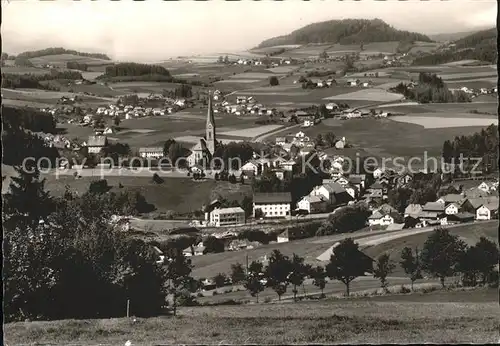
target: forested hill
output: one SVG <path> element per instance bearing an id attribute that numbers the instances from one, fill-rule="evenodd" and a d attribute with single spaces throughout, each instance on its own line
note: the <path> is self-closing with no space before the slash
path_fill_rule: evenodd
<path id="1" fill-rule="evenodd" d="M 457 49 L 468 48 L 477 48 L 483 46 L 496 47 L 497 43 L 497 32 L 496 28 L 493 28 L 485 30 L 479 31 L 455 41 L 456 47 Z"/>
<path id="2" fill-rule="evenodd" d="M 368 20 L 366 19 L 345 19 L 343 20 L 334 20 L 310 24 L 287 35 L 273 38 L 264 41 L 258 46 L 259 48 L 266 47 L 289 44 L 328 43 L 353 44 L 376 42 L 399 41 L 424 41 L 429 42 L 433 41 L 427 36 L 419 33 L 398 30 L 379 19 Z"/>
<path id="3" fill-rule="evenodd" d="M 417 65 L 440 64 L 456 61 L 465 60 L 477 60 L 487 62 L 494 64 L 497 62 L 498 53 L 497 48 L 497 33 L 496 28 L 486 30 L 482 30 L 462 38 L 454 42 L 455 46 L 451 46 L 448 50 L 422 56 L 414 60 L 413 64 Z"/>
<path id="4" fill-rule="evenodd" d="M 27 59 L 45 56 L 51 55 L 68 54 L 93 58 L 107 60 L 112 60 L 106 54 L 98 53 L 93 53 L 79 52 L 74 50 L 70 50 L 60 47 L 51 47 L 53 48 L 48 48 L 40 50 L 23 52 L 17 55 L 18 58 L 27 58 Z"/>

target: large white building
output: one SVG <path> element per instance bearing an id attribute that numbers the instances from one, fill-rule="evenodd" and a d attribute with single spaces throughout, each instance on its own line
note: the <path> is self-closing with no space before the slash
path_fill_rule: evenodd
<path id="1" fill-rule="evenodd" d="M 280 193 L 276 192 L 277 193 L 255 193 L 253 199 L 253 212 L 254 218 L 256 215 L 256 211 L 261 209 L 263 217 L 285 217 L 290 215 L 291 205 L 292 198 L 289 192 Z"/>
<path id="2" fill-rule="evenodd" d="M 210 224 L 217 227 L 231 225 L 237 225 L 245 223 L 245 214 L 244 210 L 240 207 L 232 207 L 230 208 L 217 208 L 210 212 Z"/>
<path id="3" fill-rule="evenodd" d="M 141 147 L 143 148 L 139 148 L 139 153 L 140 157 L 145 158 L 161 158 L 164 156 L 164 152 L 162 147 Z"/>

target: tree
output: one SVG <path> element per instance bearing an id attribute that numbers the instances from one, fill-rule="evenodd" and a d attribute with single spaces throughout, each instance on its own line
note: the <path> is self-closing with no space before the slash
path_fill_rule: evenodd
<path id="1" fill-rule="evenodd" d="M 96 180 L 91 182 L 89 186 L 88 192 L 92 194 L 103 194 L 109 191 L 111 187 L 108 184 L 106 179 L 102 179 L 100 180 Z"/>
<path id="2" fill-rule="evenodd" d="M 395 268 L 395 264 L 391 263 L 390 258 L 388 254 L 382 254 L 382 255 L 378 257 L 374 270 L 374 277 L 379 279 L 381 283 L 381 287 L 385 289 L 387 288 L 387 277 Z"/>
<path id="3" fill-rule="evenodd" d="M 352 56 L 348 55 L 345 55 L 345 57 L 346 67 L 348 71 L 352 69 L 353 67 L 354 69 L 354 62 Z"/>
<path id="4" fill-rule="evenodd" d="M 498 263 L 499 257 L 499 251 L 497 245 L 484 237 L 481 237 L 479 242 L 475 245 L 467 249 L 462 255 L 459 260 L 458 266 L 458 270 L 462 273 L 464 277 L 463 281 L 472 285 L 476 285 L 478 277 L 481 276 L 481 283 L 484 285 L 493 272 L 494 268 Z"/>
<path id="5" fill-rule="evenodd" d="M 325 268 L 321 266 L 316 266 L 312 271 L 313 284 L 321 290 L 321 297 L 324 297 L 324 289 L 326 285 L 326 275 Z"/>
<path id="6" fill-rule="evenodd" d="M 229 64 L 230 62 L 228 57 L 227 54 L 224 58 L 224 62 L 225 64 Z"/>
<path id="7" fill-rule="evenodd" d="M 324 51 L 322 51 L 319 55 L 319 59 L 327 59 L 328 57 L 328 55 L 325 49 Z"/>
<path id="8" fill-rule="evenodd" d="M 358 245 L 350 237 L 341 241 L 334 249 L 330 261 L 325 268 L 327 275 L 330 279 L 335 279 L 344 283 L 346 287 L 346 295 L 349 296 L 350 292 L 350 284 L 356 277 L 361 276 L 366 272 L 372 271 L 372 261 L 358 249 Z"/>
<path id="9" fill-rule="evenodd" d="M 236 178 L 234 174 L 230 174 L 232 175 L 229 175 L 228 180 L 231 184 L 235 184 L 237 182 Z"/>
<path id="10" fill-rule="evenodd" d="M 173 303 L 174 309 L 174 316 L 176 315 L 177 307 L 177 301 L 179 294 L 181 291 L 189 288 L 191 279 L 190 275 L 192 270 L 192 265 L 190 259 L 185 257 L 182 252 L 176 252 L 175 254 L 169 261 L 166 272 L 166 277 L 168 280 L 168 291 L 172 296 Z"/>
<path id="11" fill-rule="evenodd" d="M 119 126 L 121 122 L 121 119 L 117 116 L 115 116 L 114 119 L 114 124 L 115 126 Z"/>
<path id="12" fill-rule="evenodd" d="M 318 134 L 315 140 L 316 146 L 322 147 L 324 144 L 323 136 L 320 134 Z"/>
<path id="13" fill-rule="evenodd" d="M 222 287 L 224 286 L 227 278 L 225 274 L 223 273 L 218 273 L 213 279 L 215 284 L 217 288 Z"/>
<path id="14" fill-rule="evenodd" d="M 265 275 L 267 279 L 267 285 L 273 289 L 278 295 L 279 300 L 281 300 L 281 297 L 286 291 L 288 283 L 288 278 L 291 271 L 291 263 L 288 257 L 283 255 L 279 250 L 273 250 L 270 257 L 268 265 L 265 271 Z"/>
<path id="15" fill-rule="evenodd" d="M 303 284 L 305 277 L 307 274 L 307 268 L 304 263 L 304 258 L 299 256 L 294 253 L 290 265 L 290 272 L 288 278 L 288 282 L 294 286 L 293 290 L 294 296 L 294 301 L 296 301 L 297 287 Z"/>
<path id="16" fill-rule="evenodd" d="M 218 61 L 216 62 L 220 63 L 224 63 L 224 59 L 223 56 L 219 56 L 218 59 Z"/>
<path id="17" fill-rule="evenodd" d="M 163 153 L 164 157 L 169 157 L 169 149 L 171 145 L 175 143 L 175 140 L 173 139 L 167 139 L 164 144 L 163 149 Z"/>
<path id="18" fill-rule="evenodd" d="M 262 279 L 263 266 L 261 262 L 254 261 L 248 266 L 248 271 L 244 285 L 245 289 L 247 289 L 252 296 L 256 298 L 258 304 L 258 294 L 264 290 L 264 286 L 261 281 Z"/>
<path id="19" fill-rule="evenodd" d="M 220 239 L 217 238 L 213 236 L 208 236 L 204 242 L 202 243 L 205 247 L 204 251 L 203 252 L 204 254 L 209 253 L 217 253 L 224 252 L 224 242 Z"/>
<path id="20" fill-rule="evenodd" d="M 425 242 L 421 255 L 422 269 L 432 275 L 439 278 L 442 286 L 445 287 L 445 278 L 454 274 L 459 260 L 466 248 L 466 244 L 458 238 L 458 236 L 451 235 L 447 229 L 436 228 Z"/>
<path id="21" fill-rule="evenodd" d="M 233 284 L 236 284 L 241 283 L 245 281 L 246 277 L 245 271 L 241 263 L 231 264 L 231 279 Z"/>
<path id="22" fill-rule="evenodd" d="M 389 204 L 395 208 L 399 213 L 403 213 L 405 209 L 408 205 L 413 192 L 411 189 L 405 188 L 396 188 L 398 189 L 393 189 L 388 192 L 388 200 Z"/>
<path id="23" fill-rule="evenodd" d="M 332 132 L 327 132 L 324 137 L 324 141 L 325 141 L 327 146 L 330 147 L 334 147 L 336 142 L 336 137 L 334 133 Z"/>
<path id="24" fill-rule="evenodd" d="M 277 77 L 275 76 L 271 76 L 269 80 L 269 82 L 271 86 L 275 86 L 279 85 L 279 81 Z"/>
<path id="25" fill-rule="evenodd" d="M 419 258 L 418 247 L 415 251 L 415 255 L 414 256 L 412 250 L 409 246 L 402 249 L 400 264 L 404 271 L 409 277 L 411 281 L 411 289 L 413 292 L 413 285 L 416 280 L 422 278 L 421 271 L 421 264 Z"/>

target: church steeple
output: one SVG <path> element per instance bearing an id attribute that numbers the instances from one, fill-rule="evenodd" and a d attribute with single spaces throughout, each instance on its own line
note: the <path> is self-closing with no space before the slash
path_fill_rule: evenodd
<path id="1" fill-rule="evenodd" d="M 212 94 L 213 93 L 209 92 L 208 109 L 207 113 L 206 132 L 206 146 L 211 155 L 213 155 L 215 151 L 216 137 L 215 119 L 214 118 L 212 103 Z"/>

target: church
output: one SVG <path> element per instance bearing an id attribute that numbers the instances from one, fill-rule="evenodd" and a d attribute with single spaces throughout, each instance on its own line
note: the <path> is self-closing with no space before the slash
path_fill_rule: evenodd
<path id="1" fill-rule="evenodd" d="M 190 167 L 194 166 L 199 163 L 204 158 L 206 158 L 208 163 L 213 156 L 216 148 L 217 141 L 216 140 L 216 129 L 214 116 L 212 102 L 212 95 L 213 94 L 209 93 L 208 108 L 207 114 L 206 129 L 206 133 L 205 138 L 200 138 L 199 142 L 189 150 L 192 152 L 188 158 L 188 162 Z"/>

